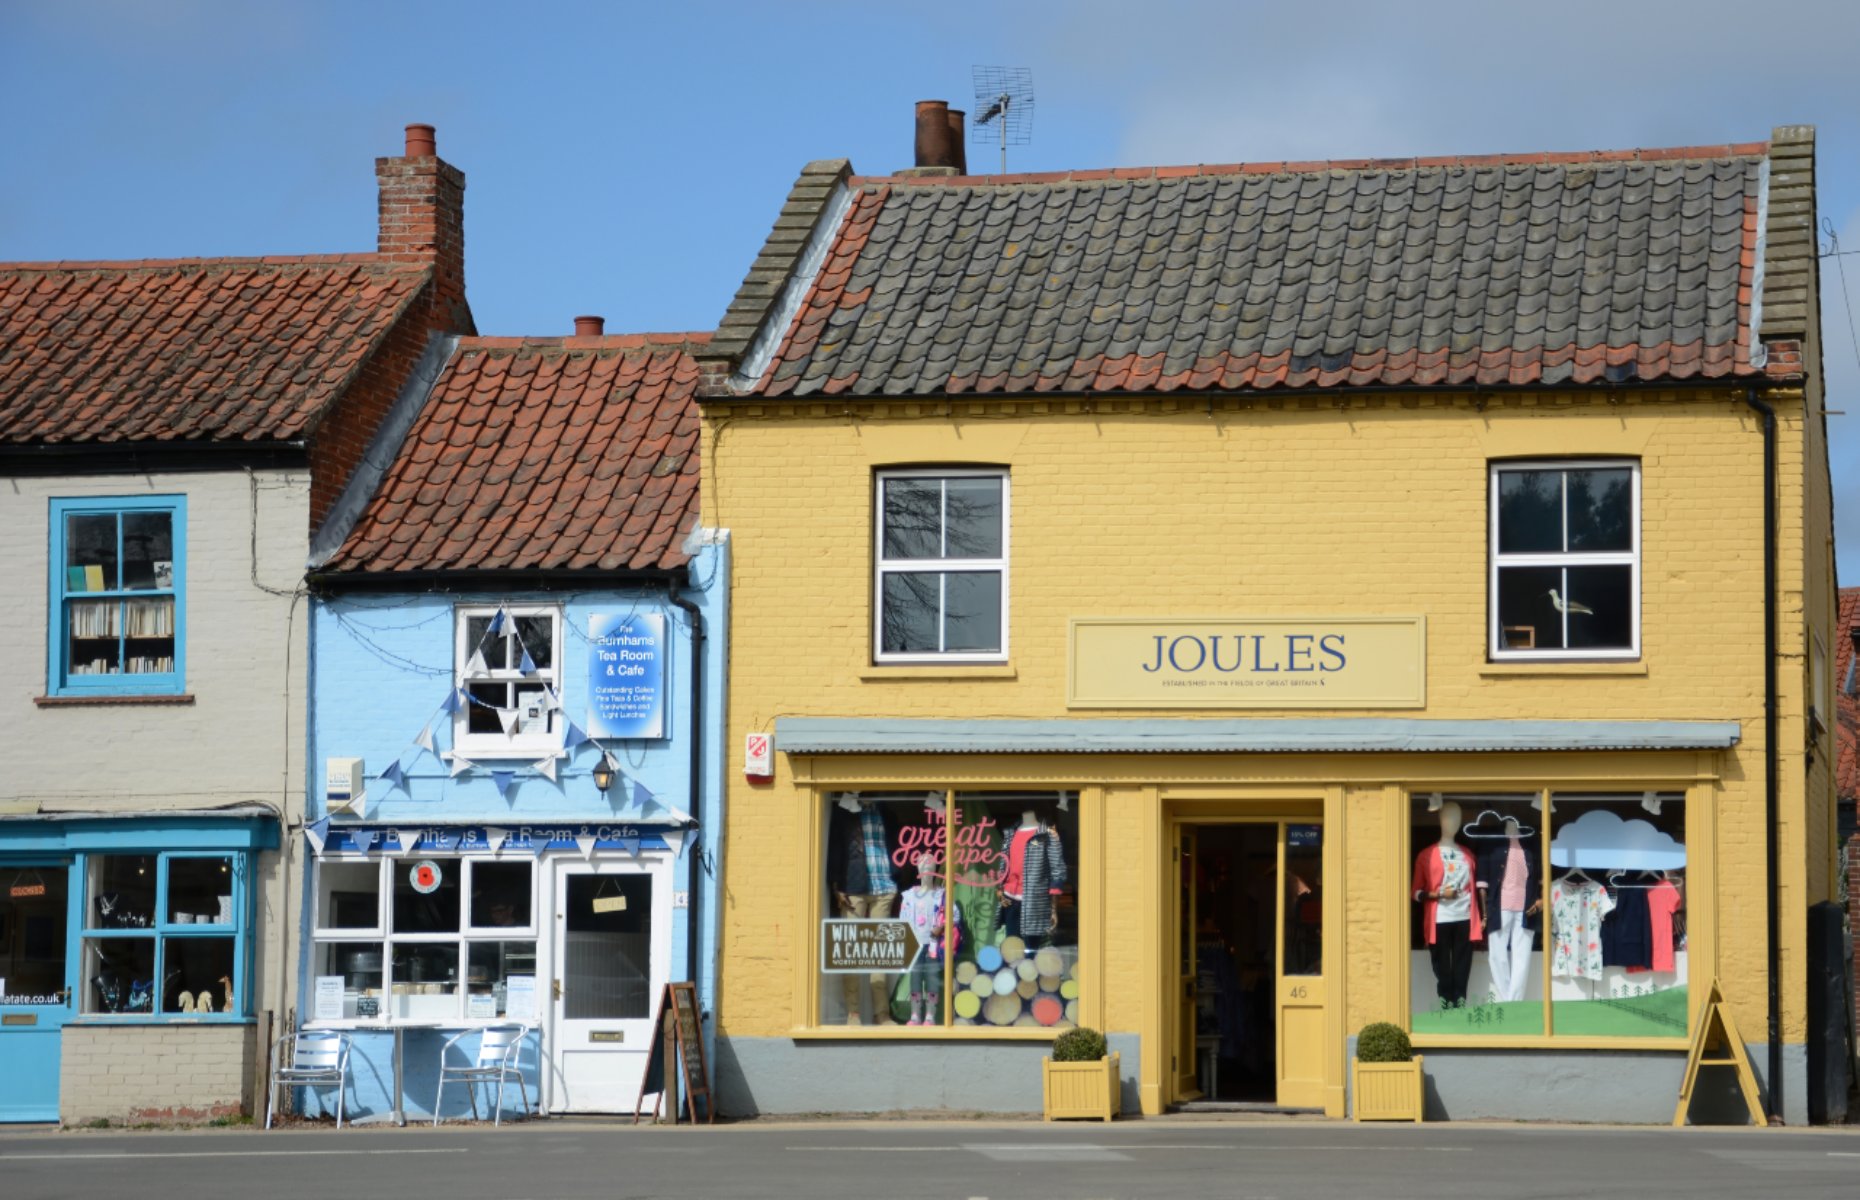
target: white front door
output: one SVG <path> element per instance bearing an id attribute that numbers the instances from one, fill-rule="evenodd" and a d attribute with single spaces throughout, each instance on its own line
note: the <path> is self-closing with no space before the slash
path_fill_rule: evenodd
<path id="1" fill-rule="evenodd" d="M 553 883 L 553 929 L 549 996 L 551 1077 L 549 1109 L 554 1112 L 630 1112 L 636 1104 L 650 1046 L 652 1015 L 668 979 L 671 944 L 671 855 L 647 852 L 630 861 L 607 863 L 557 860 Z"/>

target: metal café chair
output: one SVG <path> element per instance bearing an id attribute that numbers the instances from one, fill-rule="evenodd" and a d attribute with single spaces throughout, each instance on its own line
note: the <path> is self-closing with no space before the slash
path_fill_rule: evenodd
<path id="1" fill-rule="evenodd" d="M 266 1129 L 271 1129 L 280 1087 L 334 1085 L 337 1089 L 337 1129 L 343 1124 L 350 1041 L 348 1035 L 332 1030 L 314 1030 L 287 1034 L 274 1042 L 270 1054 L 270 1083 L 267 1099 Z M 289 1063 L 281 1063 L 280 1055 L 287 1042 L 291 1045 Z"/>
<path id="2" fill-rule="evenodd" d="M 525 1115 L 532 1115 L 520 1064 L 521 1049 L 531 1028 L 524 1023 L 490 1025 L 480 1031 L 466 1030 L 448 1039 L 441 1048 L 439 1080 L 433 1112 L 433 1126 L 440 1124 L 440 1102 L 447 1082 L 462 1082 L 467 1085 L 473 1119 L 479 1119 L 475 1085 L 496 1081 L 498 1088 L 493 1125 L 500 1125 L 506 1080 L 515 1079 Z M 452 1066 L 447 1064 L 456 1043 L 478 1031 L 480 1038 L 476 1058 L 465 1065 Z"/>

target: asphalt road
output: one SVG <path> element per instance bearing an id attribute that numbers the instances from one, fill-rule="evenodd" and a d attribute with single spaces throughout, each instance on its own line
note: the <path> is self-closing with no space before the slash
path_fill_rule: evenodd
<path id="1" fill-rule="evenodd" d="M 547 1121 L 507 1126 L 393 1130 L 204 1131 L 195 1133 L 13 1132 L 0 1134 L 0 1198 L 15 1200 L 79 1197 L 109 1200 L 349 1200 L 364 1197 L 441 1197 L 447 1200 L 622 1200 L 649 1197 L 805 1197 L 811 1200 L 1147 1200 L 1171 1197 L 1477 1198 L 1597 1196 L 1723 1198 L 1860 1197 L 1860 1130 L 1673 1130 L 1466 1125 L 1364 1126 L 1328 1122 L 1244 1123 L 1164 1118 L 1111 1125 L 892 1121 L 753 1123 L 705 1128 L 642 1128 Z"/>

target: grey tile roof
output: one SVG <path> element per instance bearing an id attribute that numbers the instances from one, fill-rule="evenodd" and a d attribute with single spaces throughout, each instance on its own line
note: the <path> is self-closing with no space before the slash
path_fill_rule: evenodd
<path id="1" fill-rule="evenodd" d="M 1518 385 L 1676 380 L 1747 375 L 1761 169 L 1770 145 L 1752 145 L 1504 159 L 1455 159 L 1077 172 L 1058 175 L 907 179 L 850 177 L 854 194 L 831 250 L 754 390 L 772 396 L 1216 390 L 1378 385 Z M 815 165 L 797 186 L 817 189 L 836 163 Z M 783 211 L 790 225 L 806 224 L 807 213 Z M 733 320 L 752 317 L 739 297 Z"/>

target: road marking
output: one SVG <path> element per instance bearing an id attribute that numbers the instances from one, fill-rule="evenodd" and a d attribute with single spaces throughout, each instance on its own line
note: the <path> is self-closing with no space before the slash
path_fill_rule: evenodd
<path id="1" fill-rule="evenodd" d="M 1829 1157 L 1853 1158 L 1860 1158 L 1860 1152 L 1827 1152 Z"/>
<path id="2" fill-rule="evenodd" d="M 986 1154 L 1081 1152 L 1127 1153 L 1142 1151 L 1207 1151 L 1256 1153 L 1267 1152 L 1307 1153 L 1313 1151 L 1351 1151 L 1372 1153 L 1407 1152 L 1472 1153 L 1473 1147 L 1443 1146 L 1335 1145 L 1278 1145 L 1260 1146 L 1243 1143 L 1148 1143 L 1108 1144 L 1055 1141 L 1050 1143 L 919 1145 L 915 1146 L 825 1145 L 785 1146 L 784 1150 L 800 1152 L 859 1153 L 943 1153 L 962 1151 Z"/>
<path id="3" fill-rule="evenodd" d="M 461 1154 L 469 1152 L 468 1148 L 391 1149 L 363 1150 L 329 1149 L 250 1151 L 132 1152 L 114 1152 L 47 1154 L 14 1154 L 0 1153 L 0 1162 L 28 1160 L 62 1160 L 66 1161 L 122 1159 L 215 1158 L 318 1156 L 405 1155 Z"/>

